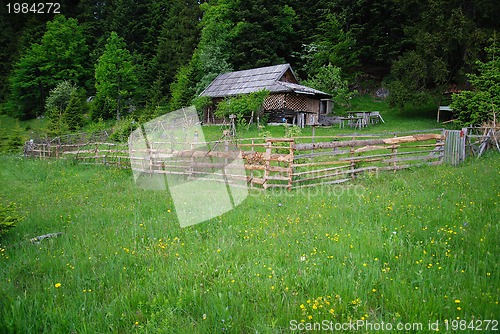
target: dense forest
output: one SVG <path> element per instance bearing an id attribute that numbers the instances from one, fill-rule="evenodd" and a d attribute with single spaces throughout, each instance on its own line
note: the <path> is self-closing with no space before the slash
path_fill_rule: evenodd
<path id="1" fill-rule="evenodd" d="M 443 92 L 453 87 L 469 88 L 469 74 L 478 72 L 478 61 L 488 61 L 488 48 L 496 43 L 496 32 L 500 27 L 500 3 L 496 0 L 244 0 L 109 0 L 69 0 L 62 2 L 57 14 L 52 12 L 37 13 L 32 1 L 25 0 L 28 5 L 16 8 L 3 0 L 0 15 L 0 94 L 1 112 L 20 119 L 28 119 L 45 115 L 74 129 L 82 125 L 82 114 L 90 115 L 90 120 L 119 118 L 131 114 L 138 118 L 146 118 L 189 104 L 219 73 L 289 62 L 300 78 L 309 84 L 329 66 L 336 67 L 352 89 L 363 91 L 383 85 L 389 89 L 391 102 L 403 108 L 405 104 Z"/>

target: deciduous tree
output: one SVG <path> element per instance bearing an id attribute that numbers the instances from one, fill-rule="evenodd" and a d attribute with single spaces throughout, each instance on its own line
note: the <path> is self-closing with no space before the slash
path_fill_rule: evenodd
<path id="1" fill-rule="evenodd" d="M 70 80 L 83 86 L 88 78 L 87 62 L 88 51 L 82 29 L 75 19 L 67 19 L 59 14 L 54 20 L 47 23 L 47 29 L 40 43 L 34 43 L 31 47 L 18 62 L 10 79 L 11 89 L 11 96 L 10 111 L 15 117 L 30 118 L 42 113 L 48 92 L 63 80 Z"/>

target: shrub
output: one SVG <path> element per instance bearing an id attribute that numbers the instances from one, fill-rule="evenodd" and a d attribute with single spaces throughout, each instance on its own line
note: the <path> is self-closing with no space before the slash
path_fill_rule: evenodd
<path id="1" fill-rule="evenodd" d="M 496 54 L 500 53 L 500 49 L 494 42 L 491 47 L 486 49 L 490 60 L 484 63 L 479 61 L 477 62 L 478 68 L 478 74 L 472 74 L 468 75 L 470 81 L 475 90 L 463 91 L 452 96 L 453 101 L 451 105 L 458 120 L 459 126 L 470 126 L 479 125 L 491 121 L 494 117 L 494 113 L 500 106 L 500 58 Z"/>
<path id="2" fill-rule="evenodd" d="M 50 123 L 49 127 L 53 135 L 59 135 L 67 131 L 68 127 L 65 121 L 65 111 L 70 101 L 72 94 L 77 90 L 77 86 L 71 82 L 66 80 L 59 83 L 56 87 L 51 90 L 49 95 L 46 100 L 45 105 L 46 116 L 48 117 Z"/>
<path id="3" fill-rule="evenodd" d="M 8 230 L 14 227 L 17 223 L 24 218 L 18 214 L 16 204 L 12 202 L 8 203 L 5 207 L 0 201 L 0 235 L 6 234 Z"/>
<path id="4" fill-rule="evenodd" d="M 15 128 L 12 129 L 11 133 L 7 133 L 3 135 L 6 140 L 3 143 L 2 147 L 2 151 L 9 153 L 18 153 L 21 149 L 24 143 L 23 136 L 22 138 L 21 131 L 22 131 L 19 125 L 19 123 L 17 123 Z"/>
<path id="5" fill-rule="evenodd" d="M 235 114 L 237 118 L 237 125 L 242 126 L 247 124 L 245 118 L 249 118 L 251 123 L 256 115 L 258 113 L 259 113 L 265 100 L 269 93 L 270 92 L 266 90 L 262 90 L 248 94 L 229 98 L 225 100 L 218 104 L 215 114 L 218 117 L 225 117 L 230 115 Z"/>
<path id="6" fill-rule="evenodd" d="M 291 126 L 289 126 L 285 127 L 285 137 L 288 138 L 292 138 L 300 136 L 302 133 L 302 132 L 301 128 L 295 125 Z"/>
<path id="7" fill-rule="evenodd" d="M 134 131 L 137 127 L 137 123 L 132 117 L 128 117 L 126 118 L 116 122 L 114 127 L 113 128 L 113 132 L 110 136 L 110 139 L 117 141 L 123 142 L 127 141 L 132 131 Z"/>

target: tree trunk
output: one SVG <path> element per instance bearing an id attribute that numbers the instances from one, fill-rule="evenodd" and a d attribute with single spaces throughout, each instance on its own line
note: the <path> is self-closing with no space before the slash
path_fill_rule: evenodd
<path id="1" fill-rule="evenodd" d="M 117 100 L 117 106 L 116 113 L 117 121 L 121 120 L 120 119 L 120 105 L 121 101 L 120 86 L 120 76 L 118 73 L 117 84 L 118 91 Z"/>

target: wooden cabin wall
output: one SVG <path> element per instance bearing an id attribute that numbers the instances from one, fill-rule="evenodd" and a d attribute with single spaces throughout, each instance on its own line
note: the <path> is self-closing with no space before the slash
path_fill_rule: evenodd
<path id="1" fill-rule="evenodd" d="M 295 77 L 291 71 L 289 70 L 287 70 L 282 76 L 279 81 L 286 82 L 294 83 L 298 83 Z"/>
<path id="2" fill-rule="evenodd" d="M 320 100 L 316 99 L 307 98 L 306 105 L 307 103 L 306 110 L 306 111 L 312 113 L 319 114 L 320 106 Z"/>
<path id="3" fill-rule="evenodd" d="M 281 93 L 274 93 L 276 94 L 271 94 L 267 96 L 263 104 L 263 109 L 267 111 L 268 110 L 278 110 L 285 109 L 286 105 L 285 104 L 285 94 Z"/>

